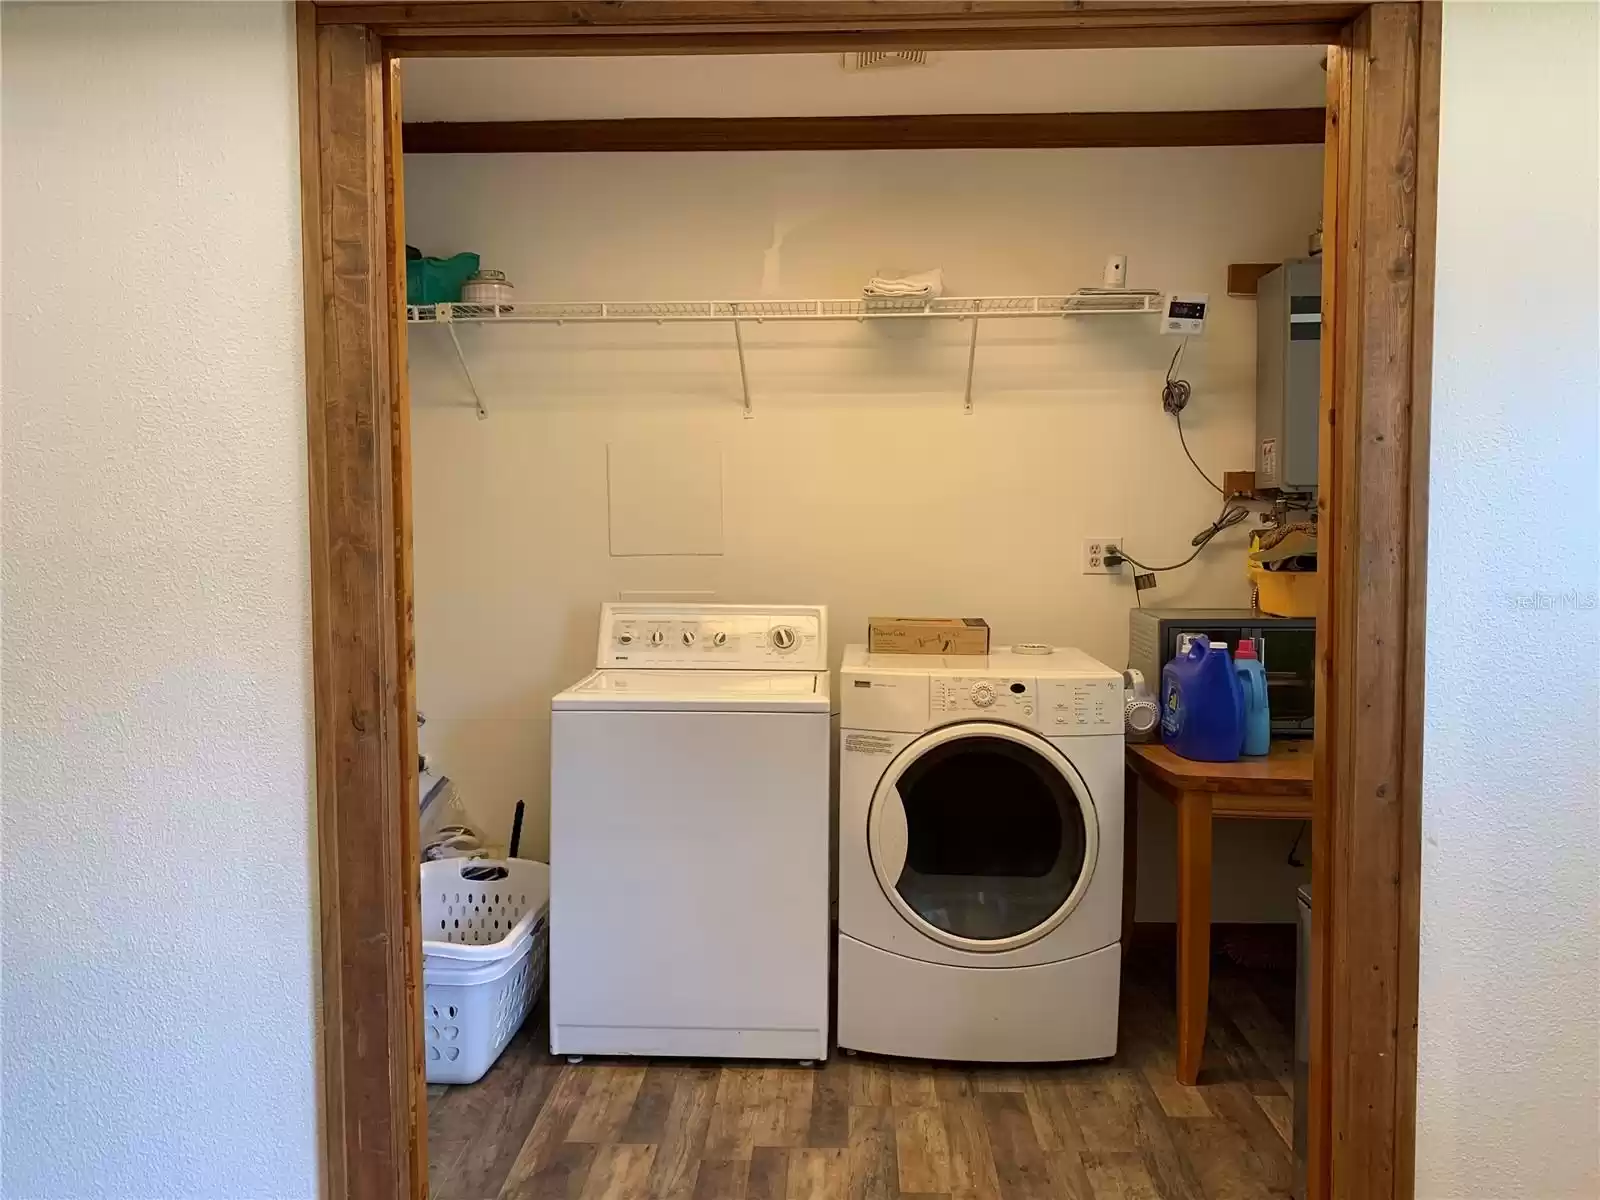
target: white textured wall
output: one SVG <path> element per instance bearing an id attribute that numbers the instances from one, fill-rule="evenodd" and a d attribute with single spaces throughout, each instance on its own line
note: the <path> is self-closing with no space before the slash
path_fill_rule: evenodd
<path id="1" fill-rule="evenodd" d="M 316 1194 L 311 723 L 306 482 L 294 55 L 288 4 L 5 5 L 3 17 L 3 718 L 3 1171 L 0 1190 L 7 1198 L 304 1198 Z"/>
<path id="2" fill-rule="evenodd" d="M 1600 1196 L 1600 705 L 1597 503 L 1600 431 L 1600 9 L 1591 4 L 1452 3 L 1444 13 L 1438 247 L 1431 449 L 1417 1193 L 1420 1200 L 1496 1197 L 1547 1200 Z"/>
<path id="3" fill-rule="evenodd" d="M 987 616 L 998 640 L 1073 643 L 1120 667 L 1125 662 L 1131 582 L 1080 574 L 1083 539 L 1118 534 L 1146 561 L 1174 562 L 1218 509 L 1215 495 L 1188 465 L 1158 394 L 1175 345 L 1146 317 L 984 324 L 977 358 L 974 415 L 961 414 L 968 328 L 951 322 L 752 326 L 745 331 L 755 418 L 741 419 L 737 364 L 727 326 L 463 328 L 460 336 L 492 418 L 478 422 L 442 329 L 411 332 L 419 701 L 429 720 L 422 741 L 495 834 L 504 838 L 516 798 L 529 800 L 528 849 L 542 854 L 547 820 L 549 697 L 593 666 L 598 604 L 626 590 L 714 592 L 720 602 L 820 601 L 831 605 L 836 656 L 873 614 L 924 612 Z M 1226 264 L 1296 255 L 1320 211 L 1320 146 L 1182 150 L 642 155 L 412 156 L 406 161 L 408 240 L 432 254 L 475 248 L 529 299 L 849 297 L 877 270 L 943 265 L 952 294 L 1033 294 L 1099 283 L 1107 253 L 1127 252 L 1133 285 L 1210 291 L 1215 307 L 1205 336 L 1189 345 L 1182 372 L 1196 387 L 1186 426 L 1195 455 L 1214 472 L 1253 466 L 1254 302 L 1224 296 Z M 645 439 L 663 459 L 715 441 L 723 448 L 724 554 L 714 557 L 610 558 L 607 533 L 607 441 Z M 1284 865 L 1294 827 L 1234 821 L 1218 832 L 1218 920 L 1292 919 L 1296 871 Z M 1241 531 L 1232 532 L 1190 568 L 1166 576 L 1147 604 L 1245 605 Z M 1170 808 L 1146 804 L 1140 919 L 1172 919 L 1174 882 Z"/>

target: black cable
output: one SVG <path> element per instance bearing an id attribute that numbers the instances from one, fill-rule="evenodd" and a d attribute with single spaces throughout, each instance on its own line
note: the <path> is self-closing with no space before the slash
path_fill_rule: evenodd
<path id="1" fill-rule="evenodd" d="M 1170 362 L 1166 375 L 1162 392 L 1163 410 L 1175 416 L 1180 413 L 1187 404 L 1192 394 L 1191 385 L 1185 380 L 1173 378 L 1173 374 L 1187 344 L 1187 337 L 1179 345 Z"/>
<path id="2" fill-rule="evenodd" d="M 1173 378 L 1187 344 L 1186 337 L 1180 343 L 1169 362 L 1162 391 L 1163 409 L 1174 417 L 1181 445 L 1188 460 L 1196 471 L 1223 499 L 1221 511 L 1214 521 L 1190 540 L 1194 550 L 1188 557 L 1177 563 L 1161 566 L 1152 566 L 1132 557 L 1119 547 L 1105 555 L 1106 566 L 1117 566 L 1124 560 L 1143 571 L 1151 573 L 1176 570 L 1191 563 L 1217 534 L 1245 520 L 1249 512 L 1244 505 L 1230 502 L 1224 490 L 1201 467 L 1188 448 L 1180 416 L 1192 395 L 1191 385 L 1185 380 Z M 1136 581 L 1136 599 L 1142 608 Z"/>
<path id="3" fill-rule="evenodd" d="M 1288 853 L 1286 863 L 1292 867 L 1305 867 L 1304 861 L 1297 858 L 1297 852 L 1304 835 L 1309 826 L 1309 822 L 1301 821 L 1296 837 Z"/>
<path id="4" fill-rule="evenodd" d="M 1198 463 L 1187 446 L 1181 419 L 1181 412 L 1174 412 L 1174 416 L 1181 445 L 1188 459 L 1201 476 L 1219 495 L 1224 494 L 1224 489 L 1213 481 Z"/>
<path id="5" fill-rule="evenodd" d="M 1154 566 L 1144 563 L 1128 554 L 1124 549 L 1119 547 L 1116 552 L 1117 557 L 1146 572 L 1161 572 L 1175 570 L 1191 563 L 1217 534 L 1240 523 L 1248 517 L 1248 509 L 1243 504 L 1232 504 L 1225 500 L 1218 517 L 1204 529 L 1195 535 L 1191 542 L 1195 549 L 1188 557 L 1177 563 L 1161 566 Z"/>

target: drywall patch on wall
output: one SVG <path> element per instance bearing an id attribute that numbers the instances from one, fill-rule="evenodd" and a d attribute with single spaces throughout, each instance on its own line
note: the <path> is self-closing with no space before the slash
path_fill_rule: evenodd
<path id="1" fill-rule="evenodd" d="M 1449 3 L 1444 9 L 1434 375 L 1432 391 L 1416 1189 L 1419 1200 L 1497 1196 L 1564 1200 L 1600 1196 L 1600 747 L 1597 483 L 1600 478 L 1600 220 L 1600 9 L 1589 3 Z"/>
<path id="2" fill-rule="evenodd" d="M 1130 580 L 1080 573 L 1082 539 L 1111 530 L 1149 562 L 1177 561 L 1217 512 L 1216 493 L 1188 464 L 1159 394 L 1174 345 L 1148 316 L 984 322 L 980 332 L 972 415 L 962 412 L 970 327 L 955 321 L 744 323 L 754 417 L 745 420 L 733 334 L 724 324 L 462 328 L 460 335 L 493 415 L 478 423 L 442 329 L 414 327 L 411 356 L 419 694 L 430 719 L 422 739 L 494 837 L 504 837 L 516 798 L 529 801 L 525 846 L 542 854 L 547 830 L 549 698 L 593 668 L 599 603 L 625 592 L 711 591 L 719 602 L 828 603 L 836 656 L 876 612 L 937 612 L 986 616 L 998 640 L 1075 644 L 1119 668 L 1126 659 Z M 1107 253 L 1128 253 L 1130 284 L 1211 292 L 1214 311 L 1183 357 L 1195 397 L 1184 417 L 1190 448 L 1214 475 L 1254 463 L 1255 302 L 1224 297 L 1227 263 L 1301 255 L 1321 205 L 1320 146 L 1204 149 L 632 155 L 414 156 L 407 161 L 408 240 L 432 254 L 476 249 L 529 299 L 743 299 L 772 284 L 774 232 L 781 233 L 781 292 L 786 297 L 850 297 L 882 266 L 942 266 L 953 294 L 1049 294 L 1100 283 Z M 604 459 L 611 442 L 721 445 L 724 512 L 721 555 L 612 556 Z M 1295 831 L 1288 823 L 1223 822 L 1217 833 L 1217 920 L 1294 919 L 1294 886 L 1306 875 L 1284 864 Z M 1167 574 L 1145 604 L 1223 606 L 1248 603 L 1240 528 L 1186 569 Z M 1172 919 L 1170 806 L 1153 799 L 1142 816 L 1140 919 Z"/>
<path id="3" fill-rule="evenodd" d="M 673 436 L 663 431 L 652 437 L 611 441 L 607 446 L 609 550 L 613 557 L 720 555 L 723 551 L 722 449 L 718 442 Z"/>
<path id="4" fill-rule="evenodd" d="M 226 4 L 5 5 L 0 12 L 0 140 L 3 146 L 3 668 L 3 1033 L 0 1192 L 9 1197 L 311 1198 L 318 1188 L 314 1012 L 313 801 L 308 519 L 293 8 L 283 3 Z"/>

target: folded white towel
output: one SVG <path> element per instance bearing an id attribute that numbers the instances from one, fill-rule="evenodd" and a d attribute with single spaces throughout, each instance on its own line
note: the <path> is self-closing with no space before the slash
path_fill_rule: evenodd
<path id="1" fill-rule="evenodd" d="M 931 270 L 895 278 L 873 277 L 862 291 L 865 297 L 916 297 L 931 299 L 939 297 L 944 289 L 942 269 L 936 268 Z"/>

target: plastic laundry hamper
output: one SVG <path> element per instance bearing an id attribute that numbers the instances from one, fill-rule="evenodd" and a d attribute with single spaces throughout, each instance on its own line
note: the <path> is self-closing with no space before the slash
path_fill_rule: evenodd
<path id="1" fill-rule="evenodd" d="M 523 1023 L 545 981 L 548 961 L 549 866 L 529 860 L 450 859 L 422 864 L 423 1001 L 422 1008 L 427 1082 L 457 1084 L 476 1082 L 487 1072 Z"/>

